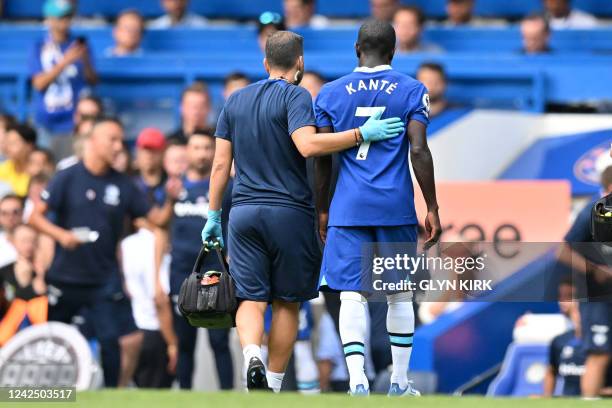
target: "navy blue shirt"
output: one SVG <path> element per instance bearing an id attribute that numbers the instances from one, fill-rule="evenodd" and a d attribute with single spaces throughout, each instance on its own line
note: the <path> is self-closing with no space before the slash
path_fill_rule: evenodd
<path id="1" fill-rule="evenodd" d="M 99 176 L 90 173 L 81 161 L 73 166 L 58 172 L 42 195 L 43 200 L 47 203 L 49 211 L 54 213 L 56 225 L 68 230 L 80 227 L 87 227 L 100 234 L 95 242 L 82 244 L 73 250 L 67 250 L 57 244 L 53 262 L 47 274 L 48 281 L 87 285 L 99 285 L 118 275 L 117 245 L 122 235 L 125 217 L 137 218 L 145 216 L 151 207 L 129 177 L 111 169 L 105 175 Z"/>
<path id="2" fill-rule="evenodd" d="M 580 378 L 584 371 L 584 366 L 586 355 L 584 348 L 580 339 L 575 336 L 573 329 L 554 338 L 549 349 L 549 363 L 553 370 L 556 376 L 563 379 L 562 395 L 567 396 L 574 396 L 581 395 Z"/>
<path id="3" fill-rule="evenodd" d="M 71 132 L 73 127 L 73 113 L 81 93 L 87 86 L 84 71 L 83 62 L 79 60 L 65 68 L 59 76 L 42 92 L 33 88 L 33 100 L 36 120 L 37 124 L 43 126 L 53 132 Z M 29 59 L 29 73 L 31 77 L 41 72 L 49 71 L 62 60 L 64 52 L 74 43 L 74 37 L 70 37 L 67 41 L 61 44 L 55 43 L 47 37 L 35 44 Z"/>
<path id="4" fill-rule="evenodd" d="M 232 205 L 257 204 L 287 206 L 312 209 L 312 195 L 308 184 L 305 159 L 298 151 L 291 137 L 294 131 L 305 126 L 315 126 L 315 121 L 311 96 L 305 89 L 281 80 L 262 80 L 235 92 L 226 103 L 219 117 L 216 132 L 217 137 L 230 141 L 232 145 L 236 174 L 233 188 Z"/>
<path id="5" fill-rule="evenodd" d="M 577 216 L 572 226 L 566 235 L 565 240 L 573 250 L 579 253 L 590 261 L 596 264 L 611 266 L 611 248 L 598 243 L 594 242 L 591 230 L 591 212 L 596 200 L 594 200 L 585 206 Z M 594 298 L 604 298 L 609 299 L 612 294 L 612 282 L 601 283 L 596 280 L 593 275 L 589 273 L 584 281 L 581 279 L 576 279 L 576 284 L 579 297 L 587 297 L 592 300 L 597 300 Z"/>
<path id="6" fill-rule="evenodd" d="M 182 181 L 184 189 L 174 205 L 171 229 L 171 255 L 173 262 L 186 263 L 191 267 L 195 260 L 202 246 L 201 233 L 203 227 L 207 220 L 207 214 L 209 207 L 209 179 L 195 181 L 191 181 L 185 176 Z M 231 194 L 232 186 L 230 181 L 225 193 L 223 203 L 222 223 L 224 235 L 227 230 L 226 226 L 231 204 Z M 217 256 L 209 256 L 205 261 L 204 268 L 219 268 Z"/>

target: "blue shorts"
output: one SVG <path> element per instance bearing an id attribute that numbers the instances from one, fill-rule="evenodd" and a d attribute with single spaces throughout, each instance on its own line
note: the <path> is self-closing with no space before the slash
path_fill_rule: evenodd
<path id="1" fill-rule="evenodd" d="M 612 303 L 600 302 L 581 302 L 579 306 L 583 340 L 583 346 L 588 354 L 612 354 Z"/>
<path id="2" fill-rule="evenodd" d="M 230 272 L 236 283 L 236 294 L 239 299 L 268 302 L 276 299 L 291 302 L 302 302 L 318 297 L 317 286 L 321 256 L 316 236 L 314 214 L 306 210 L 284 206 L 266 205 L 240 205 L 231 208 L 228 231 L 228 249 L 230 264 Z"/>
<path id="3" fill-rule="evenodd" d="M 393 258 L 397 254 L 407 253 L 411 257 L 416 253 L 417 225 L 404 225 L 402 226 L 368 227 L 333 227 L 328 228 L 321 269 L 321 275 L 319 283 L 320 290 L 345 291 L 355 291 L 369 294 L 378 290 L 373 286 L 372 277 L 372 259 L 373 255 Z M 385 282 L 399 282 L 407 279 L 407 274 L 397 270 L 390 270 L 381 275 Z M 380 245 L 383 243 L 402 243 L 394 245 Z"/>

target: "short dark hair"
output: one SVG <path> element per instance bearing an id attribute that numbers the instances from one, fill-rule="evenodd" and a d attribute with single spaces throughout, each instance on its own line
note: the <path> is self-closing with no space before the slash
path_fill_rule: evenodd
<path id="1" fill-rule="evenodd" d="M 183 90 L 181 94 L 181 101 L 183 100 L 186 94 L 191 92 L 195 93 L 199 93 L 204 95 L 208 98 L 209 98 L 209 94 L 208 87 L 206 83 L 202 81 L 195 81 L 192 83 Z"/>
<path id="2" fill-rule="evenodd" d="M 249 81 L 249 79 L 244 73 L 237 71 L 231 73 L 224 78 L 224 86 L 226 86 L 231 82 L 241 80 Z"/>
<path id="3" fill-rule="evenodd" d="M 23 211 L 23 209 L 25 204 L 25 200 L 21 197 L 16 194 L 12 193 L 9 193 L 0 198 L 0 205 L 9 200 L 13 200 L 18 201 Z"/>
<path id="4" fill-rule="evenodd" d="M 434 62 L 424 62 L 419 66 L 417 71 L 419 71 L 423 69 L 427 69 L 438 73 L 445 81 L 447 80 L 447 76 L 444 68 L 441 64 Z"/>
<path id="5" fill-rule="evenodd" d="M 50 163 L 55 164 L 55 157 L 51 150 L 46 148 L 41 147 L 37 147 L 33 150 L 33 154 L 35 152 L 39 152 L 43 154 Z"/>
<path id="6" fill-rule="evenodd" d="M 360 52 L 367 54 L 373 54 L 380 57 L 387 57 L 391 59 L 394 53 L 396 42 L 396 38 L 395 31 L 392 25 L 384 21 L 373 19 L 369 19 L 360 27 L 357 41 Z"/>
<path id="7" fill-rule="evenodd" d="M 119 118 L 112 116 L 101 116 L 97 118 L 94 121 L 92 128 L 92 132 L 98 126 L 104 123 L 113 123 L 117 125 L 123 129 L 124 127 L 122 123 Z"/>
<path id="8" fill-rule="evenodd" d="M 5 129 L 7 129 L 11 126 L 16 123 L 16 120 L 14 116 L 9 114 L 4 113 L 0 113 L 0 123 L 2 123 Z"/>
<path id="9" fill-rule="evenodd" d="M 192 137 L 195 135 L 200 136 L 204 136 L 212 138 L 214 140 L 215 129 L 211 128 L 195 128 L 190 137 Z"/>
<path id="10" fill-rule="evenodd" d="M 549 34 L 551 30 L 550 26 L 550 23 L 546 15 L 542 13 L 539 13 L 535 12 L 537 13 L 532 13 L 524 17 L 522 21 L 540 21 L 544 23 L 545 31 Z"/>
<path id="11" fill-rule="evenodd" d="M 16 123 L 7 128 L 7 132 L 9 131 L 13 131 L 17 133 L 25 143 L 35 146 L 37 141 L 37 135 L 35 130 L 30 126 L 24 123 Z"/>
<path id="12" fill-rule="evenodd" d="M 287 31 L 278 31 L 268 38 L 265 47 L 265 54 L 269 65 L 273 67 L 284 69 L 291 69 L 295 65 L 298 58 L 303 55 L 303 37 L 295 33 Z"/>
<path id="13" fill-rule="evenodd" d="M 98 97 L 94 95 L 90 94 L 80 98 L 77 104 L 82 101 L 89 101 L 93 102 L 96 106 L 101 115 L 104 111 L 104 108 L 102 100 Z"/>
<path id="14" fill-rule="evenodd" d="M 419 7 L 415 6 L 404 5 L 399 7 L 396 11 L 394 15 L 394 19 L 398 13 L 403 12 L 408 12 L 412 13 L 416 16 L 419 26 L 423 26 L 426 20 L 425 14 L 423 12 Z"/>
<path id="15" fill-rule="evenodd" d="M 601 183 L 604 189 L 607 189 L 611 184 L 612 186 L 612 165 L 604 169 L 601 175 Z"/>

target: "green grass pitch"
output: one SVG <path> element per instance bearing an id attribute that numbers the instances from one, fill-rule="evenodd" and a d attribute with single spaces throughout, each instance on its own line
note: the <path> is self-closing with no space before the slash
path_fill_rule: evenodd
<path id="1" fill-rule="evenodd" d="M 248 408 L 305 408 L 328 407 L 350 408 L 369 407 L 377 408 L 388 407 L 433 408 L 443 407 L 460 408 L 535 408 L 542 407 L 546 408 L 603 407 L 612 407 L 612 400 L 584 401 L 577 399 L 521 399 L 472 397 L 428 396 L 417 398 L 397 398 L 393 399 L 380 395 L 363 398 L 353 398 L 346 395 L 330 394 L 315 396 L 305 396 L 294 393 L 284 393 L 277 395 L 268 393 L 210 392 L 160 391 L 126 390 L 115 391 L 106 391 L 78 392 L 76 403 L 20 403 L 12 406 L 24 407 L 31 406 L 57 408 L 167 408 L 204 408 L 208 407 L 221 408 L 243 407 Z M 0 408 L 5 404 L 0 403 Z"/>

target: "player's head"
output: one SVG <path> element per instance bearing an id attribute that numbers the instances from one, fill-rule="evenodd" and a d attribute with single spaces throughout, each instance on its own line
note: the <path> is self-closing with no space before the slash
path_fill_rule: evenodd
<path id="1" fill-rule="evenodd" d="M 322 87 L 325 83 L 324 79 L 318 72 L 314 71 L 305 71 L 302 81 L 300 85 L 306 89 L 310 93 L 313 100 L 317 97 Z"/>
<path id="2" fill-rule="evenodd" d="M 240 72 L 234 72 L 225 77 L 224 81 L 224 85 L 223 94 L 225 101 L 230 97 L 232 93 L 249 85 L 250 81 L 248 77 L 244 73 Z"/>
<path id="3" fill-rule="evenodd" d="M 170 140 L 164 153 L 163 162 L 164 170 L 169 177 L 181 177 L 187 169 L 188 165 L 186 147 L 185 143 L 179 140 Z"/>
<path id="4" fill-rule="evenodd" d="M 395 51 L 396 37 L 394 29 L 390 23 L 380 20 L 370 19 L 359 28 L 358 39 L 355 47 L 358 58 L 362 61 L 366 60 L 379 61 L 380 64 L 388 64 L 392 61 Z"/>
<path id="5" fill-rule="evenodd" d="M 608 167 L 604 169 L 601 175 L 601 184 L 604 192 L 608 194 L 612 193 L 612 166 L 608 166 Z"/>
<path id="6" fill-rule="evenodd" d="M 550 30 L 549 24 L 545 16 L 538 14 L 533 14 L 524 18 L 520 26 L 524 52 L 528 54 L 534 54 L 546 52 L 549 46 Z"/>
<path id="7" fill-rule="evenodd" d="M 295 33 L 287 31 L 279 31 L 269 37 L 266 43 L 264 65 L 268 73 L 275 72 L 275 75 L 280 75 L 285 79 L 296 85 L 300 83 L 304 72 L 303 43 L 303 37 Z"/>
<path id="8" fill-rule="evenodd" d="M 187 145 L 187 156 L 189 169 L 202 175 L 210 173 L 212 166 L 215 150 L 215 141 L 212 130 L 208 129 L 197 129 L 189 139 Z"/>
<path id="9" fill-rule="evenodd" d="M 103 117 L 96 120 L 87 138 L 85 152 L 86 155 L 102 162 L 110 167 L 115 163 L 115 159 L 121 152 L 123 148 L 124 131 L 123 126 L 118 119 L 110 117 Z"/>
<path id="10" fill-rule="evenodd" d="M 425 62 L 418 67 L 416 78 L 425 85 L 429 94 L 430 102 L 434 103 L 444 99 L 447 86 L 447 80 L 445 70 L 440 64 L 431 62 Z"/>

